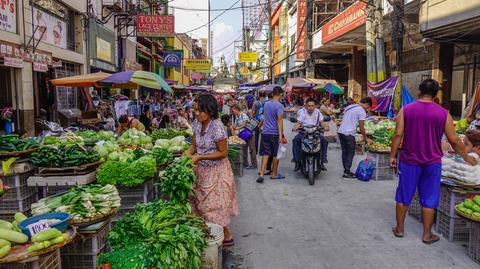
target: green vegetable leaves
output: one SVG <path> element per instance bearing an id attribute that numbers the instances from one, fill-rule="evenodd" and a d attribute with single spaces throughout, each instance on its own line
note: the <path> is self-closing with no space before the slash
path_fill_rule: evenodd
<path id="1" fill-rule="evenodd" d="M 115 161 L 108 161 L 99 168 L 97 172 L 97 181 L 101 184 L 107 184 L 118 185 L 129 188 L 138 186 L 142 184 L 147 180 L 154 178 L 157 172 L 157 165 L 154 157 L 150 156 L 143 156 L 137 160 L 129 162 Z"/>
<path id="2" fill-rule="evenodd" d="M 192 160 L 186 157 L 182 157 L 182 158 L 169 166 L 167 168 L 163 174 L 160 179 L 160 184 L 161 192 L 169 197 L 171 201 L 176 203 L 183 204 L 187 204 L 190 197 L 194 195 L 193 190 L 193 185 L 196 180 L 196 177 L 192 170 Z"/>
<path id="3" fill-rule="evenodd" d="M 36 152 L 32 153 L 32 161 L 34 165 L 41 167 L 69 167 L 92 163 L 96 162 L 100 160 L 100 155 L 95 151 L 91 150 L 87 150 L 77 144 L 69 145 L 63 144 L 58 147 L 50 146 L 41 146 Z"/>

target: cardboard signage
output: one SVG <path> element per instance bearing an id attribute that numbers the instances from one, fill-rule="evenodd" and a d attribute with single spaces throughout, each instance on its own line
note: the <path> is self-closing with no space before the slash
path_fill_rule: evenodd
<path id="1" fill-rule="evenodd" d="M 42 231 L 50 228 L 50 226 L 47 220 L 38 220 L 40 221 L 31 224 L 27 226 L 28 229 L 31 235 L 34 235 L 41 232 Z"/>
<path id="2" fill-rule="evenodd" d="M 174 16 L 152 15 L 141 14 L 137 16 L 137 36 L 162 37 L 170 37 L 175 34 L 174 25 L 175 19 L 174 21 Z"/>

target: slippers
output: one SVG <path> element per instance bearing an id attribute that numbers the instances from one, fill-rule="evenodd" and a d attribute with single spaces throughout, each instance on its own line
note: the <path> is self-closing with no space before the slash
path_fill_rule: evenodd
<path id="1" fill-rule="evenodd" d="M 439 241 L 440 239 L 441 238 L 435 235 L 433 235 L 430 237 L 435 239 L 429 240 L 424 240 L 423 238 L 422 242 L 425 244 L 430 245 L 434 243 Z"/>
<path id="2" fill-rule="evenodd" d="M 405 234 L 401 233 L 398 232 L 396 227 L 394 227 L 393 226 L 392 231 L 395 237 L 399 238 L 403 238 L 405 236 L 403 235 Z"/>
<path id="3" fill-rule="evenodd" d="M 278 176 L 274 176 L 270 177 L 270 179 L 275 180 L 285 179 L 285 176 L 284 176 L 280 174 L 276 175 Z"/>
<path id="4" fill-rule="evenodd" d="M 264 178 L 262 177 L 258 177 L 260 178 L 257 178 L 256 182 L 259 183 L 263 183 L 264 182 Z"/>
<path id="5" fill-rule="evenodd" d="M 230 247 L 234 246 L 235 243 L 233 238 L 229 240 L 224 240 L 223 243 L 223 247 Z"/>

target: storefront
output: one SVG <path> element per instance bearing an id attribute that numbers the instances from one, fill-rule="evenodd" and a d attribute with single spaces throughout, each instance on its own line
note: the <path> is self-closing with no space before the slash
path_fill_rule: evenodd
<path id="1" fill-rule="evenodd" d="M 12 122 L 15 123 L 16 129 L 20 125 L 18 101 L 17 98 L 18 93 L 16 85 L 15 74 L 15 69 L 19 69 L 23 68 L 23 59 L 16 57 L 14 52 L 17 48 L 8 44 L 0 43 L 0 113 L 6 109 L 10 108 L 14 109 L 12 115 Z M 4 117 L 0 117 L 0 130 L 4 131 L 10 128 L 5 126 L 6 121 Z M 13 53 L 7 53 L 7 51 L 11 52 Z M 10 48 L 7 50 L 6 48 Z"/>
<path id="2" fill-rule="evenodd" d="M 91 19 L 89 23 L 89 42 L 90 64 L 90 71 L 91 73 L 100 71 L 113 73 L 117 71 L 115 52 L 116 50 L 115 33 L 109 29 L 104 26 L 99 24 L 95 20 Z"/>

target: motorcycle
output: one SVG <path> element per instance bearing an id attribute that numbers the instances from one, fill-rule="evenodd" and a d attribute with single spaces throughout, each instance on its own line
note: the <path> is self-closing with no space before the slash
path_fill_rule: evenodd
<path id="1" fill-rule="evenodd" d="M 301 137 L 301 144 L 302 152 L 300 165 L 301 171 L 303 175 L 307 178 L 310 185 L 314 185 L 315 179 L 321 172 L 325 167 L 321 159 L 321 136 L 323 136 L 325 130 L 322 126 L 309 125 L 303 126 L 298 130 Z M 330 121 L 330 117 L 325 117 L 324 122 Z M 290 122 L 297 122 L 296 118 L 292 118 Z"/>

